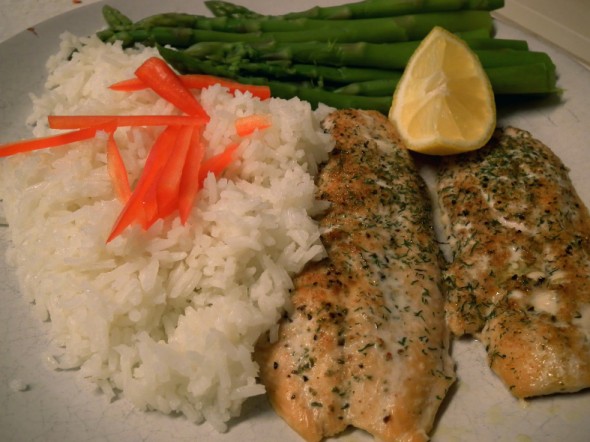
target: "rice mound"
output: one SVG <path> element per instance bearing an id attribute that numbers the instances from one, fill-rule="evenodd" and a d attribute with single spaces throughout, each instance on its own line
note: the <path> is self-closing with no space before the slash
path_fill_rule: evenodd
<path id="1" fill-rule="evenodd" d="M 98 385 L 109 397 L 120 395 L 131 401 L 137 408 L 181 413 L 198 424 L 205 420 L 222 432 L 228 420 L 239 413 L 244 399 L 265 392 L 256 380 L 258 369 L 251 356 L 259 335 L 276 331 L 276 322 L 287 307 L 293 277 L 308 262 L 326 256 L 313 215 L 324 208 L 314 197 L 314 178 L 318 164 L 326 160 L 333 143 L 318 125 L 330 108 L 315 109 L 298 99 L 261 101 L 246 93 L 233 95 L 217 85 L 198 93 L 211 121 L 203 134 L 208 144 L 206 157 L 219 152 L 235 137 L 235 117 L 256 113 L 272 114 L 273 126 L 241 141 L 237 159 L 221 178 L 207 177 L 186 227 L 175 217 L 159 221 L 146 232 L 136 225 L 107 245 L 105 241 L 122 207 L 114 194 L 106 168 L 105 140 L 99 139 L 0 160 L 0 196 L 10 228 L 11 245 L 6 258 L 16 269 L 22 292 L 42 320 L 47 320 L 53 346 L 49 351 L 55 369 L 79 368 L 80 374 Z M 149 90 L 129 94 L 108 90 L 108 84 L 131 77 L 141 62 L 158 53 L 153 49 L 123 50 L 119 44 L 105 45 L 95 37 L 80 38 L 64 33 L 59 52 L 47 62 L 48 77 L 42 97 L 32 96 L 34 110 L 28 121 L 37 137 L 53 133 L 46 125 L 47 114 L 173 114 L 177 111 Z M 137 180 L 152 142 L 163 128 L 119 129 L 115 133 L 132 182 Z"/>

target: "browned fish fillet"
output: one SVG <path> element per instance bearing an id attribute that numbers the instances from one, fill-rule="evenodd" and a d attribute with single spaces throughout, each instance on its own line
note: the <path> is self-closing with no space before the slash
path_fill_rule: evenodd
<path id="1" fill-rule="evenodd" d="M 454 259 L 444 276 L 448 297 L 446 308 L 448 322 L 454 335 L 479 334 L 487 349 L 489 364 L 516 397 L 524 397 L 576 391 L 590 386 L 590 221 L 588 212 L 570 182 L 567 170 L 557 156 L 527 132 L 514 128 L 497 132 L 488 146 L 479 151 L 445 160 L 438 179 L 438 193 Z"/>
<path id="2" fill-rule="evenodd" d="M 336 140 L 336 147 L 319 176 L 318 196 L 332 205 L 319 222 L 328 258 L 307 268 L 296 279 L 292 298 L 293 312 L 281 322 L 278 342 L 261 344 L 257 351 L 262 379 L 276 412 L 307 441 L 318 441 L 327 436 L 336 435 L 350 425 L 362 429 L 385 441 L 426 441 L 438 408 L 454 378 L 454 368 L 449 355 L 449 335 L 444 321 L 443 298 L 440 291 L 440 269 L 439 250 L 433 234 L 430 205 L 423 182 L 418 175 L 411 158 L 386 118 L 375 112 L 347 110 L 335 112 L 324 121 L 324 127 Z"/>

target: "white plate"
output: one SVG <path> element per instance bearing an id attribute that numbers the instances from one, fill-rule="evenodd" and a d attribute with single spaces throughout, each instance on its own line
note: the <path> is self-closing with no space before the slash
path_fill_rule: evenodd
<path id="1" fill-rule="evenodd" d="M 7 441 L 190 441 L 299 441 L 298 437 L 276 416 L 264 397 L 246 401 L 241 418 L 231 422 L 229 433 L 219 435 L 207 425 L 196 426 L 180 416 L 174 417 L 136 411 L 123 399 L 109 403 L 75 372 L 54 372 L 44 366 L 43 355 L 48 345 L 46 326 L 33 317 L 31 310 L 19 293 L 14 272 L 0 259 L 0 441 Z M 443 407 L 433 437 L 435 442 L 490 441 L 542 442 L 547 441 L 582 442 L 588 440 L 590 425 L 587 413 L 590 408 L 590 392 L 537 399 L 523 403 L 514 400 L 485 365 L 483 348 L 476 342 L 467 340 L 454 343 L 454 352 L 460 380 Z M 571 177 L 583 200 L 590 206 L 590 148 L 588 141 L 590 122 L 590 72 L 560 51 L 510 26 L 498 23 L 498 37 L 528 39 L 532 48 L 548 52 L 556 63 L 560 74 L 559 85 L 565 90 L 561 102 L 550 100 L 500 108 L 500 124 L 512 124 L 527 130 L 553 148 L 571 170 Z M 44 64 L 48 56 L 57 51 L 59 33 L 67 30 L 83 36 L 104 26 L 100 10 L 102 3 L 96 3 L 60 16 L 36 26 L 36 35 L 27 30 L 0 45 L 0 123 L 0 143 L 30 136 L 24 121 L 31 108 L 28 92 L 40 92 L 45 78 Z M 179 11 L 207 13 L 200 2 L 145 0 L 134 2 L 114 0 L 108 2 L 136 19 L 158 12 Z M 243 4 L 268 13 L 286 12 L 294 3 L 283 0 L 272 2 L 240 0 Z M 336 4 L 342 2 L 333 0 L 317 1 L 306 0 L 295 3 L 298 10 L 317 4 Z M 349 432 L 338 440 L 357 441 L 367 439 L 358 432 Z M 4 254 L 7 242 L 7 229 L 0 227 L 0 254 Z M 15 391 L 10 385 L 18 379 L 30 387 L 25 391 Z"/>

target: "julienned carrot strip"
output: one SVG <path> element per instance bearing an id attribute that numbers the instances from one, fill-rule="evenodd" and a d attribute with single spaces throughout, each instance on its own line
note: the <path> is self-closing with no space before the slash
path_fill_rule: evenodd
<path id="1" fill-rule="evenodd" d="M 143 202 L 146 215 L 142 223 L 143 228 L 147 230 L 159 219 L 163 219 L 172 214 L 178 207 L 179 185 L 180 187 L 181 176 L 193 130 L 198 130 L 193 126 L 184 126 L 179 128 L 178 134 L 173 146 L 171 146 L 172 151 L 157 177 L 153 182 L 145 196 Z"/>
<path id="2" fill-rule="evenodd" d="M 262 130 L 267 128 L 271 126 L 272 122 L 271 117 L 265 114 L 255 114 L 251 115 L 245 116 L 236 119 L 234 123 L 237 135 L 243 137 L 251 134 L 257 130 Z"/>
<path id="3" fill-rule="evenodd" d="M 164 218 L 171 214 L 178 208 L 179 196 L 179 192 L 181 183 L 183 168 L 186 161 L 189 148 L 192 136 L 194 130 L 198 130 L 198 128 L 190 126 L 186 126 L 180 129 L 176 143 L 174 154 L 171 155 L 161 173 L 156 186 L 156 194 L 158 209 L 158 218 Z"/>
<path id="4" fill-rule="evenodd" d="M 160 135 L 152 147 L 148 156 L 142 173 L 135 188 L 116 221 L 110 234 L 107 239 L 107 243 L 111 241 L 119 235 L 129 226 L 135 222 L 140 222 L 143 226 L 153 210 L 153 203 L 157 204 L 155 197 L 152 199 L 146 197 L 152 185 L 157 178 L 172 152 L 179 130 L 179 126 L 168 126 Z"/>
<path id="5" fill-rule="evenodd" d="M 147 191 L 146 191 L 142 201 L 143 211 L 140 221 L 141 225 L 144 230 L 148 230 L 151 225 L 158 219 L 157 191 L 157 182 L 158 178 L 156 178 L 151 184 Z"/>
<path id="6" fill-rule="evenodd" d="M 204 155 L 205 149 L 202 139 L 202 128 L 195 127 L 191 137 L 182 173 L 179 191 L 178 207 L 181 223 L 184 225 L 188 219 L 199 189 L 200 182 L 199 177 L 199 173 Z"/>
<path id="7" fill-rule="evenodd" d="M 127 92 L 133 92 L 143 90 L 149 88 L 143 81 L 138 78 L 129 78 L 131 79 L 124 80 L 114 83 L 109 86 L 109 89 L 116 91 Z"/>
<path id="8" fill-rule="evenodd" d="M 237 82 L 213 76 L 200 76 L 197 74 L 188 74 L 180 76 L 182 83 L 190 89 L 202 89 L 217 84 L 228 89 L 233 94 L 238 91 L 243 93 L 250 92 L 253 97 L 257 97 L 263 100 L 269 99 L 271 96 L 271 92 L 270 87 L 262 85 L 254 85 Z M 210 77 L 204 79 L 199 77 Z"/>
<path id="9" fill-rule="evenodd" d="M 252 96 L 257 97 L 263 100 L 267 99 L 271 97 L 271 92 L 269 86 L 244 84 L 220 77 L 198 74 L 186 74 L 184 75 L 179 75 L 180 80 L 188 89 L 203 89 L 218 84 L 227 88 L 230 92 L 235 94 L 236 91 L 245 92 L 250 92 Z M 130 92 L 142 90 L 148 87 L 144 82 L 137 78 L 133 78 L 113 84 L 109 88 L 117 91 Z"/>
<path id="10" fill-rule="evenodd" d="M 187 114 L 198 116 L 208 121 L 209 117 L 200 104 L 190 91 L 186 88 L 177 75 L 164 60 L 156 57 L 149 57 L 135 72 L 136 76 L 163 98 L 165 99 Z"/>
<path id="11" fill-rule="evenodd" d="M 131 195 L 131 190 L 128 178 L 127 170 L 121 156 L 120 151 L 114 137 L 114 133 L 110 131 L 107 144 L 107 167 L 115 192 L 120 200 L 124 203 L 126 203 Z"/>
<path id="12" fill-rule="evenodd" d="M 77 115 L 73 116 L 65 115 L 48 115 L 48 121 L 49 127 L 55 129 L 79 129 L 102 124 L 112 121 L 119 127 L 126 126 L 154 126 L 185 125 L 193 125 L 202 124 L 204 120 L 201 118 L 193 116 L 175 115 L 133 115 L 129 116 L 107 115 Z"/>
<path id="13" fill-rule="evenodd" d="M 238 142 L 228 145 L 224 151 L 214 156 L 209 158 L 202 163 L 200 172 L 199 173 L 199 183 L 201 185 L 209 173 L 213 173 L 215 176 L 219 176 L 231 163 L 235 152 L 239 146 Z"/>
<path id="14" fill-rule="evenodd" d="M 141 204 L 143 209 L 140 213 L 140 217 L 138 220 L 141 224 L 144 230 L 148 229 L 158 217 L 157 187 L 157 183 L 166 164 L 173 154 L 180 130 L 179 126 L 168 126 L 165 131 L 171 136 L 165 136 L 163 140 L 158 139 L 152 148 L 144 166 L 143 174 L 147 174 L 145 185 L 145 189 L 141 198 Z"/>
<path id="15" fill-rule="evenodd" d="M 76 142 L 90 139 L 96 136 L 97 132 L 103 131 L 106 132 L 113 132 L 116 128 L 115 121 L 109 120 L 100 124 L 74 131 L 46 137 L 26 140 L 0 145 L 0 157 L 6 157 L 11 155 L 70 144 Z"/>

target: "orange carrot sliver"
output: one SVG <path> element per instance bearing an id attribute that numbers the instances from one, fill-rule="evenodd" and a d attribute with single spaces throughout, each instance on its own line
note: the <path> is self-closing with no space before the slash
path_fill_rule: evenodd
<path id="1" fill-rule="evenodd" d="M 116 124 L 111 119 L 100 124 L 74 131 L 46 137 L 19 141 L 0 145 L 0 158 L 10 156 L 15 154 L 22 153 L 49 148 L 56 147 L 90 139 L 95 137 L 97 133 L 101 131 L 108 132 L 113 132 L 116 128 Z"/>
<path id="2" fill-rule="evenodd" d="M 179 130 L 179 126 L 169 126 L 158 137 L 148 155 L 143 171 L 135 188 L 116 221 L 107 240 L 107 243 L 111 241 L 118 236 L 129 226 L 135 222 L 140 222 L 145 226 L 147 221 L 153 216 L 153 209 L 157 202 L 155 198 L 155 192 L 149 194 L 154 184 L 172 152 Z"/>
<path id="3" fill-rule="evenodd" d="M 112 121 L 117 127 L 128 126 L 148 126 L 191 125 L 204 124 L 204 119 L 194 116 L 172 115 L 133 115 L 129 116 L 107 115 L 48 115 L 48 121 L 49 127 L 55 129 L 78 129 L 107 123 Z"/>
<path id="4" fill-rule="evenodd" d="M 115 192 L 120 200 L 125 204 L 130 197 L 131 191 L 127 171 L 119 150 L 118 146 L 114 138 L 114 133 L 110 132 L 107 144 L 107 167 Z"/>
<path id="5" fill-rule="evenodd" d="M 199 175 L 199 183 L 203 182 L 209 173 L 213 173 L 215 176 L 219 176 L 229 165 L 233 161 L 235 152 L 239 146 L 238 142 L 232 143 L 226 147 L 224 151 L 203 161 Z"/>
<path id="6" fill-rule="evenodd" d="M 256 114 L 246 116 L 236 119 L 234 123 L 237 135 L 240 136 L 246 136 L 251 134 L 257 130 L 262 130 L 267 128 L 271 126 L 272 122 L 270 115 Z"/>
<path id="7" fill-rule="evenodd" d="M 265 100 L 271 98 L 271 91 L 269 86 L 246 84 L 216 77 L 212 77 L 217 81 L 213 84 L 219 84 L 224 87 L 225 87 L 233 94 L 238 91 L 243 93 L 250 92 L 252 96 Z M 182 81 L 190 88 L 197 87 L 192 85 L 198 83 L 198 79 L 191 78 L 188 74 L 186 79 L 181 77 Z"/>
<path id="8" fill-rule="evenodd" d="M 186 88 L 177 75 L 164 60 L 156 57 L 149 57 L 135 72 L 136 76 L 159 95 L 187 114 L 191 115 L 195 115 L 208 120 L 208 116 L 200 104 L 190 91 Z"/>
<path id="9" fill-rule="evenodd" d="M 257 97 L 263 100 L 267 99 L 271 97 L 271 92 L 269 86 L 246 84 L 223 78 L 209 75 L 197 74 L 186 74 L 178 76 L 182 83 L 189 89 L 203 89 L 218 84 L 226 88 L 234 95 L 236 91 L 245 92 L 250 92 L 252 96 Z M 148 87 L 145 83 L 138 78 L 124 80 L 109 86 L 110 89 L 118 91 L 131 92 L 142 90 Z"/>
<path id="10" fill-rule="evenodd" d="M 182 174 L 190 144 L 193 132 L 196 128 L 187 126 L 180 129 L 176 143 L 175 152 L 171 155 L 163 169 L 158 181 L 156 188 L 156 194 L 158 209 L 158 218 L 164 218 L 174 212 L 178 207 L 180 185 L 181 185 Z"/>
<path id="11" fill-rule="evenodd" d="M 202 142 L 202 133 L 201 128 L 195 128 L 191 137 L 180 182 L 178 202 L 178 208 L 182 225 L 186 224 L 198 192 L 200 184 L 199 173 L 204 155 L 205 148 Z"/>
<path id="12" fill-rule="evenodd" d="M 145 193 L 143 197 L 142 202 L 143 211 L 139 220 L 143 229 L 148 230 L 155 222 L 158 218 L 157 188 L 157 177 L 151 184 Z"/>
<path id="13" fill-rule="evenodd" d="M 120 81 L 109 86 L 109 89 L 116 91 L 127 92 L 133 92 L 147 89 L 148 87 L 143 81 L 138 78 L 131 78 L 129 79 Z"/>

